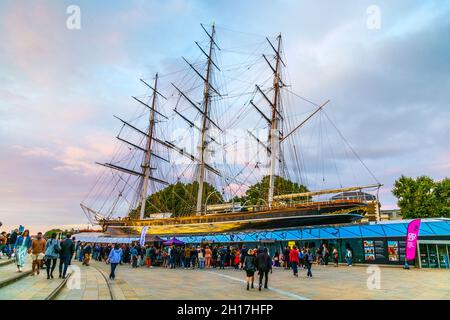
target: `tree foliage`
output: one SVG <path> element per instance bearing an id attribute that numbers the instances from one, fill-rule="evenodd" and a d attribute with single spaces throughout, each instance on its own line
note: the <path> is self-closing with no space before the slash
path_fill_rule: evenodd
<path id="1" fill-rule="evenodd" d="M 435 181 L 431 178 L 426 176 L 417 177 L 416 179 L 402 175 L 399 179 L 395 181 L 393 190 L 392 191 L 393 195 L 397 197 L 398 201 L 398 205 L 401 211 L 403 218 L 415 218 L 438 217 L 450 217 L 450 178 L 446 178 L 440 181 Z"/>
<path id="2" fill-rule="evenodd" d="M 196 181 L 188 184 L 180 182 L 168 186 L 160 191 L 149 196 L 146 201 L 146 208 L 144 216 L 148 218 L 151 213 L 169 212 L 173 213 L 173 216 L 182 216 L 194 214 L 196 208 L 198 188 L 200 184 Z M 208 204 L 214 204 L 223 203 L 223 196 L 210 184 L 205 182 L 203 189 L 203 203 L 208 199 Z M 140 205 L 139 207 L 130 212 L 129 217 L 135 219 L 139 218 L 140 210 Z"/>
<path id="3" fill-rule="evenodd" d="M 237 197 L 233 200 L 236 202 L 241 202 L 241 204 L 251 205 L 262 204 L 266 204 L 268 198 L 270 177 L 265 175 L 261 181 L 249 187 L 244 196 L 240 197 Z M 279 176 L 275 176 L 274 187 L 274 195 L 278 195 L 294 193 L 306 192 L 310 191 L 305 186 L 291 181 L 283 178 Z M 306 200 L 306 197 L 302 199 Z"/>
<path id="4" fill-rule="evenodd" d="M 60 229 L 52 229 L 50 230 L 45 232 L 43 236 L 46 238 L 50 238 L 53 233 L 60 234 L 60 233 L 64 233 L 64 231 Z"/>

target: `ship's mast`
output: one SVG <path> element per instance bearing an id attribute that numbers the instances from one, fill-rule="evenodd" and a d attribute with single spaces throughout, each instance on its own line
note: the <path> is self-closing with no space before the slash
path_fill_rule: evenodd
<path id="1" fill-rule="evenodd" d="M 271 209 L 273 202 L 274 190 L 275 176 L 276 164 L 279 158 L 280 148 L 279 121 L 280 121 L 279 115 L 280 113 L 279 107 L 280 99 L 279 100 L 280 92 L 280 64 L 281 58 L 280 54 L 281 44 L 281 34 L 277 37 L 278 43 L 277 50 L 271 45 L 274 50 L 276 54 L 275 56 L 276 60 L 274 72 L 273 87 L 274 93 L 272 105 L 272 109 L 271 124 L 269 136 L 270 150 L 270 162 L 269 181 L 268 204 Z"/>
<path id="2" fill-rule="evenodd" d="M 198 175 L 198 182 L 199 186 L 198 190 L 196 210 L 196 216 L 201 215 L 202 210 L 203 188 L 204 181 L 205 177 L 206 147 L 207 146 L 206 141 L 207 131 L 209 127 L 208 122 L 209 111 L 210 101 L 210 82 L 212 59 L 212 53 L 214 42 L 215 31 L 215 27 L 213 23 L 210 37 L 209 52 L 207 58 L 207 65 L 206 74 L 204 78 L 203 110 L 202 117 L 201 133 L 200 134 L 199 153 Z"/>
<path id="3" fill-rule="evenodd" d="M 148 182 L 151 175 L 151 170 L 150 163 L 152 154 L 151 149 L 153 137 L 155 121 L 156 103 L 156 95 L 158 80 L 158 72 L 155 76 L 154 89 L 151 107 L 150 111 L 149 124 L 149 128 L 147 138 L 144 161 L 142 165 L 143 174 L 142 179 L 142 188 L 141 197 L 140 219 L 144 218 L 146 200 L 147 198 Z"/>

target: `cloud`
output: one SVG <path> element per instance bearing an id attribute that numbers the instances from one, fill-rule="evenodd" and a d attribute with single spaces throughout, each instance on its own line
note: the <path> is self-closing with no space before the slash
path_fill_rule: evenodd
<path id="1" fill-rule="evenodd" d="M 187 68 L 180 56 L 194 60 L 202 55 L 193 42 L 207 39 L 198 23 L 216 22 L 225 65 L 241 63 L 243 55 L 227 52 L 228 47 L 255 54 L 247 56 L 249 65 L 261 53 L 272 54 L 265 38 L 253 34 L 272 35 L 282 32 L 290 89 L 317 102 L 332 100 L 325 110 L 356 151 L 385 186 L 379 194 L 385 207 L 395 206 L 396 200 L 389 192 L 393 182 L 400 174 L 413 175 L 428 174 L 438 178 L 448 175 L 450 158 L 446 151 L 450 149 L 450 72 L 448 36 L 450 27 L 447 17 L 450 6 L 440 1 L 421 3 L 380 1 L 382 22 L 380 30 L 369 30 L 366 26 L 368 0 L 353 4 L 328 0 L 317 4 L 301 1 L 283 1 L 276 5 L 269 1 L 188 2 L 176 0 L 165 2 L 139 0 L 102 5 L 88 1 L 78 1 L 82 11 L 82 30 L 72 32 L 65 27 L 67 1 L 2 2 L 0 13 L 0 152 L 0 214 L 4 223 L 8 220 L 15 224 L 25 221 L 39 225 L 78 223 L 86 221 L 78 205 L 94 182 L 99 169 L 92 163 L 109 159 L 114 153 L 114 137 L 121 125 L 111 117 L 114 113 L 128 119 L 142 112 L 129 97 L 146 92 L 138 78 L 150 79 L 156 71 L 161 72 L 161 90 L 171 96 L 171 81 L 182 81 L 192 86 L 194 77 L 181 78 L 185 72 L 172 72 Z M 301 165 L 300 171 L 290 169 L 290 175 L 297 179 L 306 179 L 311 189 L 322 186 L 325 172 L 328 184 L 345 185 L 372 181 L 322 113 L 309 122 L 296 136 Z M 249 68 L 227 73 L 225 89 L 232 93 L 255 88 L 244 81 L 249 77 L 249 82 L 270 80 L 270 71 L 264 61 Z M 228 124 L 243 100 L 236 99 L 219 107 L 214 113 Z M 290 109 L 299 121 L 314 108 L 292 96 Z M 264 127 L 255 114 L 247 110 L 248 115 L 234 129 L 254 129 Z M 227 155 L 245 164 L 242 150 L 231 149 Z M 266 170 L 261 170 L 239 176 L 252 182 Z M 175 95 L 163 108 L 169 112 L 177 102 Z M 171 127 L 185 126 L 180 121 L 171 119 Z M 296 161 L 291 153 L 287 160 L 293 169 Z M 320 143 L 319 127 L 323 127 L 322 138 L 328 137 Z M 167 176 L 173 178 L 180 173 L 167 171 Z M 243 145 L 245 138 L 232 137 Z M 236 184 L 227 187 L 235 192 Z M 270 14 L 271 20 L 261 19 Z M 292 129 L 296 121 L 287 126 Z"/>

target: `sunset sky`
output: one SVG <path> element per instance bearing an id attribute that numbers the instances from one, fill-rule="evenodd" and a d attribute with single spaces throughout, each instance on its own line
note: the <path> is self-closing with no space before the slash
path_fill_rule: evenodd
<path id="1" fill-rule="evenodd" d="M 250 34 L 274 36 L 283 33 L 285 54 L 295 90 L 317 102 L 332 100 L 333 113 L 343 134 L 384 186 L 379 194 L 383 209 L 396 208 L 396 201 L 390 192 L 393 183 L 402 173 L 409 176 L 428 175 L 438 180 L 450 174 L 450 4 L 445 1 L 226 1 L 185 1 L 179 0 L 157 1 L 76 1 L 30 1 L 2 0 L 0 6 L 0 216 L 5 231 L 24 223 L 33 232 L 44 231 L 54 226 L 87 224 L 79 205 L 95 180 L 98 169 L 94 163 L 110 156 L 119 125 L 112 115 L 123 114 L 133 103 L 130 96 L 143 91 L 139 78 L 149 78 L 157 71 L 164 73 L 172 65 L 180 64 L 181 55 L 190 57 L 196 41 L 205 38 L 199 23 L 209 25 L 214 21 L 227 37 L 225 29 L 245 31 Z M 81 10 L 81 30 L 68 30 L 66 8 L 77 4 Z M 367 24 L 367 7 L 377 5 L 380 10 L 380 29 L 370 29 Z"/>

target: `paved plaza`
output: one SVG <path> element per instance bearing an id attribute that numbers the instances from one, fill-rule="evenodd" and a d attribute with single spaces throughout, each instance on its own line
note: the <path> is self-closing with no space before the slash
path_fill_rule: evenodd
<path id="1" fill-rule="evenodd" d="M 115 299 L 199 299 L 203 300 L 220 299 L 319 299 L 450 299 L 450 272 L 445 270 L 416 269 L 406 270 L 390 267 L 380 267 L 380 286 L 377 290 L 372 267 L 368 272 L 367 266 L 340 267 L 326 266 L 313 266 L 313 279 L 306 278 L 306 271 L 300 269 L 299 278 L 294 278 L 290 270 L 276 269 L 269 276 L 269 290 L 245 290 L 245 275 L 244 271 L 229 269 L 222 270 L 214 269 L 194 270 L 154 268 L 150 269 L 143 267 L 133 269 L 128 265 L 118 266 L 116 280 L 108 281 Z M 98 268 L 108 274 L 109 266 L 103 263 L 93 262 L 91 267 L 80 267 L 82 278 L 86 274 L 97 272 L 97 276 L 92 280 L 91 289 L 97 287 L 101 290 L 104 285 L 105 279 L 98 276 Z M 71 298 L 70 293 L 65 288 L 58 298 Z M 95 294 L 82 298 L 98 298 Z M 368 279 L 372 289 L 368 289 Z M 81 298 L 76 294 L 74 298 Z"/>
<path id="2" fill-rule="evenodd" d="M 384 267 L 352 266 L 313 266 L 313 279 L 307 279 L 305 270 L 300 270 L 298 278 L 293 277 L 291 270 L 275 269 L 269 276 L 269 289 L 260 291 L 256 288 L 247 291 L 245 287 L 245 271 L 230 269 L 221 270 L 215 269 L 196 270 L 153 268 L 140 267 L 135 270 L 128 265 L 117 266 L 116 280 L 107 280 L 109 272 L 109 265 L 94 261 L 88 266 L 83 266 L 75 260 L 72 275 L 56 297 L 57 300 L 144 300 L 165 299 L 188 300 L 197 299 L 204 300 L 227 299 L 233 300 L 276 299 L 306 300 L 337 299 L 387 300 L 406 299 L 430 299 L 435 300 L 450 299 L 450 272 L 446 270 L 418 269 L 405 270 L 394 267 Z M 59 279 L 47 280 L 43 269 L 39 276 L 26 276 L 0 288 L 0 300 L 19 299 L 23 300 L 32 299 L 43 300 L 63 282 Z M 0 266 L 0 282 L 17 275 L 14 264 Z"/>

